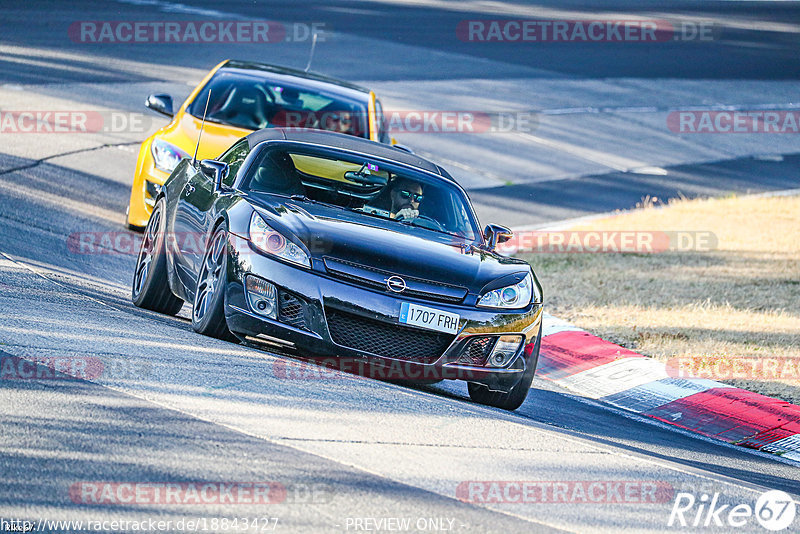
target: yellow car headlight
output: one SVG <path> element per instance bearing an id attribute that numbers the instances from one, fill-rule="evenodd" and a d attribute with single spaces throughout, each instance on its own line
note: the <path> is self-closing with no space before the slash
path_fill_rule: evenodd
<path id="1" fill-rule="evenodd" d="M 151 145 L 151 151 L 154 161 L 155 167 L 163 172 L 171 173 L 178 164 L 184 158 L 189 158 L 188 154 L 183 151 L 175 145 L 159 139 L 155 139 Z"/>

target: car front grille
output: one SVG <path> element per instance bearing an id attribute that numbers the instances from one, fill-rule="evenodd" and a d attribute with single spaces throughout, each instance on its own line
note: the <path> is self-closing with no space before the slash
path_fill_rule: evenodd
<path id="1" fill-rule="evenodd" d="M 306 309 L 307 303 L 303 299 L 285 291 L 279 291 L 278 320 L 296 328 L 307 330 L 306 317 Z"/>
<path id="2" fill-rule="evenodd" d="M 398 276 L 396 273 L 335 258 L 325 257 L 324 261 L 327 271 L 338 278 L 384 292 L 389 292 L 386 283 L 387 278 Z M 401 275 L 408 287 L 402 292 L 403 296 L 452 303 L 459 303 L 463 301 L 468 292 L 467 288 L 431 280 Z"/>
<path id="3" fill-rule="evenodd" d="M 329 330 L 333 341 L 340 346 L 383 357 L 420 363 L 431 363 L 438 359 L 452 342 L 455 335 L 442 333 L 374 320 L 332 308 L 325 308 Z"/>
<path id="4" fill-rule="evenodd" d="M 484 366 L 496 341 L 496 337 L 490 336 L 480 336 L 469 339 L 465 344 L 456 363 L 462 363 L 467 365 Z"/>

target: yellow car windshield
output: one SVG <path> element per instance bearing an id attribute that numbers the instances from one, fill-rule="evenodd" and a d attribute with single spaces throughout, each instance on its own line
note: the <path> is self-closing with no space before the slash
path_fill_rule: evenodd
<path id="1" fill-rule="evenodd" d="M 276 83 L 259 76 L 220 71 L 208 83 L 187 108 L 188 113 L 198 118 L 202 118 L 208 101 L 207 121 L 254 130 L 270 127 L 296 129 L 322 129 L 362 137 L 368 137 L 366 104 L 295 84 Z M 207 100 L 210 89 L 212 98 Z"/>

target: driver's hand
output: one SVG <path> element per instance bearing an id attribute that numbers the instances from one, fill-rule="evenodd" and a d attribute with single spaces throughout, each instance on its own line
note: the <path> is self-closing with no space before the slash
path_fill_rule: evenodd
<path id="1" fill-rule="evenodd" d="M 417 218 L 420 212 L 411 208 L 404 208 L 396 214 L 395 218 L 399 220 L 400 219 L 410 221 Z"/>

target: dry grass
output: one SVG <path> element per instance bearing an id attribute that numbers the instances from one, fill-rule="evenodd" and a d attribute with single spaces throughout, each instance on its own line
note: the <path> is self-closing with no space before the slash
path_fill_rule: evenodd
<path id="1" fill-rule="evenodd" d="M 656 254 L 520 254 L 534 266 L 542 283 L 548 311 L 598 335 L 643 354 L 661 359 L 701 356 L 711 362 L 731 358 L 792 358 L 800 366 L 800 196 L 766 198 L 743 197 L 703 200 L 676 200 L 659 209 L 648 204 L 635 211 L 591 222 L 570 230 L 711 231 L 719 240 L 715 251 L 668 252 Z M 722 380 L 727 383 L 800 404 L 800 380 L 792 380 Z"/>

